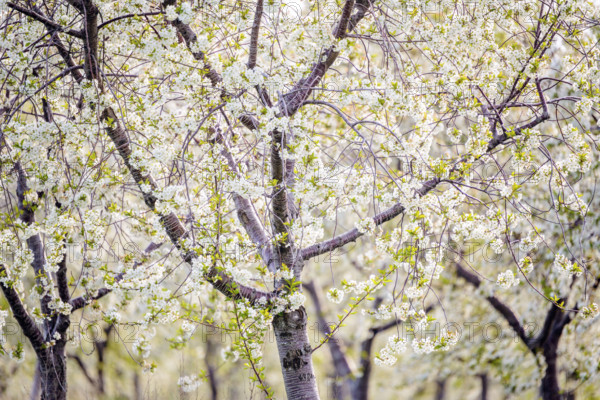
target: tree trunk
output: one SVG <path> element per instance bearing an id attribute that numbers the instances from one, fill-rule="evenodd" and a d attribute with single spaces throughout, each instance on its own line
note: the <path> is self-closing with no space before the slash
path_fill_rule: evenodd
<path id="1" fill-rule="evenodd" d="M 352 391 L 352 396 L 353 400 L 367 400 L 368 398 L 369 382 L 372 369 L 371 358 L 372 348 L 373 342 L 375 338 L 375 334 L 372 333 L 370 337 L 363 341 L 361 345 L 360 364 L 360 368 L 362 375 L 357 380 Z"/>
<path id="2" fill-rule="evenodd" d="M 108 343 L 108 337 L 107 340 L 98 342 L 96 348 L 97 346 L 98 368 L 98 378 L 97 382 L 99 394 L 104 396 L 105 392 L 105 388 L 104 369 L 105 365 L 104 356 L 105 350 Z"/>
<path id="3" fill-rule="evenodd" d="M 273 320 L 273 324 L 282 370 L 288 400 L 318 400 L 319 398 L 316 377 L 314 373 L 312 362 L 312 350 L 309 340 L 307 330 L 307 316 L 304 307 L 291 312 L 283 312 L 275 316 Z"/>
<path id="4" fill-rule="evenodd" d="M 479 375 L 479 376 L 481 380 L 481 400 L 487 400 L 488 398 L 488 378 L 487 373 L 484 373 Z"/>
<path id="5" fill-rule="evenodd" d="M 48 349 L 44 356 L 40 358 L 41 397 L 42 400 L 66 400 L 67 390 L 67 385 L 65 343 L 62 339 L 56 345 Z"/>
<path id="6" fill-rule="evenodd" d="M 541 392 L 543 400 L 561 400 L 560 390 L 558 382 L 557 361 L 557 347 L 558 343 L 554 343 L 554 341 L 549 340 L 544 344 L 543 353 L 546 363 L 546 370 L 541 385 Z"/>
<path id="7" fill-rule="evenodd" d="M 346 377 L 341 377 L 336 374 L 330 377 L 330 384 L 328 390 L 330 391 L 327 396 L 327 400 L 352 400 L 352 391 L 354 383 L 350 378 Z"/>
<path id="8" fill-rule="evenodd" d="M 134 384 L 134 400 L 142 400 L 142 385 L 141 385 L 139 373 L 135 370 L 133 378 Z"/>
<path id="9" fill-rule="evenodd" d="M 436 390 L 435 399 L 438 400 L 443 400 L 445 399 L 446 389 L 446 379 L 438 379 L 436 382 Z"/>
<path id="10" fill-rule="evenodd" d="M 552 311 L 554 312 L 550 320 L 547 318 L 547 336 L 543 342 L 542 349 L 543 354 L 546 364 L 546 370 L 541 383 L 541 393 L 543 400 L 560 400 L 568 398 L 568 394 L 564 395 L 561 392 L 558 380 L 558 367 L 557 362 L 558 356 L 557 351 L 564 327 L 572 320 L 571 314 L 563 312 L 553 305 Z"/>
<path id="11" fill-rule="evenodd" d="M 32 388 L 30 396 L 30 400 L 35 400 L 39 399 L 40 395 L 41 386 L 40 385 L 40 367 L 39 362 L 36 362 L 36 368 L 32 386 Z"/>
<path id="12" fill-rule="evenodd" d="M 215 363 L 215 353 L 217 346 L 213 343 L 211 339 L 211 335 L 206 335 L 206 350 L 205 361 L 210 387 L 211 395 L 210 400 L 217 400 L 219 396 L 218 395 L 218 383 L 216 374 Z"/>

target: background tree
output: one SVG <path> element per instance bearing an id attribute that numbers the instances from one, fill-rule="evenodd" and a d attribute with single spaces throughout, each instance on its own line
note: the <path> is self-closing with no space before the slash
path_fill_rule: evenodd
<path id="1" fill-rule="evenodd" d="M 470 273 L 470 266 L 443 259 L 443 253 L 457 243 L 480 241 L 506 262 L 496 281 L 507 290 L 522 279 L 551 310 L 551 340 L 537 346 L 552 373 L 561 333 L 577 312 L 593 318 L 599 307 L 589 300 L 597 285 L 596 254 L 586 229 L 568 229 L 598 225 L 592 208 L 597 150 L 594 114 L 598 112 L 598 8 L 590 1 L 486 1 L 473 4 L 439 1 L 385 3 L 366 0 L 306 4 L 215 2 L 197 3 L 70 0 L 38 3 L 26 1 L 2 3 L 2 173 L 4 222 L 0 239 L 11 255 L 3 254 L 0 285 L 13 315 L 33 348 L 39 364 L 42 398 L 67 397 L 66 347 L 75 310 L 114 325 L 132 323 L 139 328 L 132 356 L 151 371 L 158 367 L 149 359 L 156 326 L 180 324 L 174 339 L 182 347 L 198 326 L 212 326 L 235 334 L 225 356 L 244 359 L 255 386 L 266 397 L 274 396 L 262 354 L 272 326 L 286 395 L 292 399 L 319 399 L 313 355 L 359 311 L 380 319 L 395 318 L 421 330 L 433 323 L 427 307 L 448 286 L 438 280 L 446 267 Z M 313 280 L 333 303 L 345 302 L 345 309 L 323 339 L 311 344 L 301 282 Z M 407 337 L 395 332 L 373 358 L 376 364 L 392 365 L 409 344 L 418 355 L 451 349 L 458 339 L 457 332 L 443 328 L 433 336 Z M 343 252 L 356 262 L 330 263 L 329 277 L 312 260 Z M 210 377 L 210 371 L 180 377 L 181 390 L 190 391 Z M 556 373 L 541 382 L 544 398 L 559 396 Z M 498 265 L 481 256 L 475 267 L 495 273 Z M 82 254 L 75 263 L 66 254 Z M 466 280 L 476 286 L 474 271 Z"/>

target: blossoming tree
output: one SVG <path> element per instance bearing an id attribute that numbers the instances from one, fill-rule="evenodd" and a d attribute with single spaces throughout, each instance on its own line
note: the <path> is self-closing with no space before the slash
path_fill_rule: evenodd
<path id="1" fill-rule="evenodd" d="M 506 289 L 521 279 L 564 320 L 576 312 L 597 313 L 589 297 L 597 285 L 598 270 L 588 253 L 569 244 L 589 240 L 579 229 L 567 240 L 568 224 L 590 224 L 593 175 L 597 174 L 594 114 L 599 100 L 598 9 L 592 1 L 488 0 L 474 4 L 451 1 L 416 1 L 266 2 L 108 1 L 76 0 L 33 2 L 2 2 L 2 160 L 3 214 L 0 283 L 13 318 L 18 322 L 37 356 L 43 399 L 66 398 L 67 386 L 65 355 L 69 327 L 77 310 L 99 309 L 111 297 L 113 304 L 99 314 L 109 324 L 119 324 L 131 303 L 140 306 L 134 322 L 142 328 L 136 346 L 139 358 L 148 358 L 153 326 L 178 322 L 188 338 L 198 324 L 216 324 L 239 334 L 230 351 L 244 358 L 258 386 L 268 398 L 275 394 L 265 379 L 262 351 L 265 330 L 273 327 L 285 389 L 289 399 L 318 399 L 318 382 L 312 356 L 360 309 L 427 326 L 425 298 L 434 295 L 442 270 L 457 267 L 440 256 L 454 239 L 484 241 L 507 262 L 497 280 Z M 302 283 L 318 279 L 331 301 L 340 302 L 353 293 L 338 321 L 319 345 L 309 341 Z M 331 277 L 325 277 L 311 260 L 338 253 L 357 241 L 375 249 L 378 267 L 359 279 L 340 280 L 347 263 L 331 263 Z M 409 345 L 419 354 L 449 349 L 458 339 L 456 332 L 444 328 L 435 336 L 412 340 Z M 396 334 L 376 356 L 380 364 L 393 364 L 409 340 Z M 194 389 L 202 375 L 181 378 L 183 388 Z M 546 398 L 558 398 L 558 389 L 552 381 L 542 391 Z M 548 264 L 527 254 L 541 247 Z M 527 278 L 537 263 L 542 271 L 536 279 Z M 551 225 L 565 234 L 543 236 Z M 517 243 L 526 254 L 519 258 L 513 249 Z M 2 349 L 18 357 L 23 348 Z M 473 284 L 477 275 L 461 275 Z M 535 204 L 550 199 L 550 208 Z M 71 251 L 82 257 L 70 260 Z"/>

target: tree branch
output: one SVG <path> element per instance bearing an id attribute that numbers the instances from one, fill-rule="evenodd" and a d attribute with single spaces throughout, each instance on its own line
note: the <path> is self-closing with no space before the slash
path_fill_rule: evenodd
<path id="1" fill-rule="evenodd" d="M 518 318 L 510 308 L 496 297 L 494 296 L 489 296 L 485 298 L 492 306 L 495 309 L 499 312 L 527 347 L 531 350 L 530 345 L 530 339 L 528 338 L 526 333 Z M 459 263 L 455 263 L 457 274 L 460 277 L 464 279 L 472 285 L 477 288 L 481 285 L 481 279 L 475 274 L 462 267 Z"/>
<path id="2" fill-rule="evenodd" d="M 218 73 L 212 68 L 206 59 L 205 54 L 201 51 L 194 52 L 191 48 L 193 43 L 197 42 L 197 37 L 196 35 L 188 24 L 185 24 L 178 18 L 172 21 L 169 21 L 176 29 L 178 33 L 182 36 L 188 48 L 192 53 L 192 54 L 197 61 L 202 61 L 207 75 L 213 86 L 216 86 L 222 79 Z M 163 1 L 163 9 L 169 6 L 173 6 L 176 4 L 176 0 L 167 0 Z"/>
<path id="3" fill-rule="evenodd" d="M 44 267 L 46 260 L 44 252 L 44 247 L 39 233 L 38 233 L 26 239 L 26 243 L 33 254 L 33 262 L 31 264 L 35 274 L 36 284 L 45 291 L 50 284 L 44 285 L 42 280 L 42 276 L 51 281 L 51 277 L 46 275 Z M 17 161 L 14 165 L 17 175 L 17 190 L 18 207 L 20 211 L 20 218 L 26 225 L 31 225 L 35 222 L 34 211 L 32 207 L 25 201 L 25 196 L 29 189 L 27 185 L 27 176 L 21 164 Z M 50 316 L 51 312 L 49 305 L 51 298 L 49 294 L 45 293 L 40 300 L 42 313 L 46 316 Z"/>
<path id="4" fill-rule="evenodd" d="M 339 378 L 346 378 L 352 376 L 352 372 L 347 359 L 337 340 L 331 339 L 326 342 L 330 351 L 334 366 L 336 370 L 336 373 Z M 307 291 L 311 298 L 315 307 L 318 320 L 319 329 L 327 336 L 331 335 L 331 330 L 329 325 L 325 319 L 320 297 L 316 289 L 314 282 L 303 284 L 303 288 Z"/>
<path id="5" fill-rule="evenodd" d="M 113 290 L 106 288 L 100 288 L 95 296 L 91 296 L 83 295 L 76 298 L 69 300 L 72 307 L 72 311 L 78 310 L 82 308 L 91 302 L 99 299 L 110 293 Z"/>
<path id="6" fill-rule="evenodd" d="M 163 14 L 163 12 L 161 11 L 155 11 L 157 12 L 137 13 L 132 13 L 119 16 L 98 25 L 98 30 L 99 30 L 114 22 L 124 19 L 136 17 L 147 16 L 151 16 Z"/>
<path id="7" fill-rule="evenodd" d="M 5 283 L 0 283 L 3 292 L 12 311 L 13 316 L 17 321 L 26 337 L 28 338 L 37 354 L 39 355 L 44 353 L 45 349 L 43 348 L 44 342 L 43 336 L 41 332 L 34 321 L 25 309 L 15 289 Z M 0 264 L 0 278 L 7 276 L 7 272 L 4 266 Z"/>
<path id="8" fill-rule="evenodd" d="M 90 296 L 86 294 L 70 300 L 70 303 L 73 311 L 77 310 L 83 307 L 88 304 L 92 301 L 97 300 L 112 292 L 112 290 L 107 288 L 101 288 L 96 294 L 95 296 Z M 144 255 L 147 255 L 155 250 L 159 249 L 162 245 L 162 243 L 156 243 L 152 242 L 144 251 Z M 125 273 L 120 273 L 114 278 L 115 282 L 119 282 L 124 278 Z M 135 261 L 133 268 L 135 269 L 142 263 Z"/>
<path id="9" fill-rule="evenodd" d="M 304 102 L 312 92 L 313 88 L 319 83 L 327 71 L 338 57 L 339 53 L 333 46 L 328 48 L 321 53 L 317 62 L 313 65 L 310 73 L 305 77 L 299 80 L 289 92 L 283 95 L 279 107 L 281 114 L 285 116 L 292 116 L 302 106 Z M 347 31 L 352 31 L 357 25 L 366 13 L 366 7 L 368 7 L 368 0 L 364 1 L 360 1 L 356 4 L 358 12 L 349 19 L 350 13 L 354 6 L 354 0 L 346 0 L 340 20 L 335 28 L 334 35 L 337 39 L 341 39 L 346 35 Z"/>
<path id="10" fill-rule="evenodd" d="M 277 261 L 274 256 L 270 241 L 264 228 L 250 200 L 236 193 L 232 194 L 238 218 L 250 238 L 257 246 L 263 260 L 271 272 L 275 272 L 277 268 Z M 215 141 L 223 146 L 221 154 L 226 160 L 232 172 L 237 176 L 240 176 L 237 165 L 227 146 L 226 140 L 220 132 L 217 132 Z"/>
<path id="11" fill-rule="evenodd" d="M 98 83 L 101 84 L 98 60 L 98 17 L 99 11 L 96 5 L 90 0 L 82 0 L 83 8 L 82 13 L 84 17 L 84 48 L 85 60 L 84 67 L 87 79 L 98 79 Z"/>
<path id="12" fill-rule="evenodd" d="M 275 236 L 279 238 L 277 244 L 278 254 L 281 262 L 290 268 L 294 269 L 295 276 L 299 278 L 301 268 L 297 268 L 297 264 L 294 259 L 294 248 L 290 233 L 288 230 L 289 218 L 287 192 L 286 183 L 284 177 L 284 161 L 282 157 L 282 150 L 285 146 L 285 139 L 282 132 L 275 130 L 272 135 L 271 152 L 271 178 L 277 184 L 273 187 L 271 207 L 272 205 L 272 224 Z"/>
<path id="13" fill-rule="evenodd" d="M 83 39 L 83 33 L 80 31 L 76 31 L 71 29 L 67 29 L 59 24 L 49 19 L 33 10 L 28 9 L 20 6 L 11 2 L 7 2 L 7 6 L 22 14 L 30 17 L 42 23 L 46 26 L 49 31 L 57 31 L 66 33 L 77 38 Z"/>
<path id="14" fill-rule="evenodd" d="M 125 164 L 138 186 L 145 184 L 149 185 L 151 190 L 144 194 L 144 201 L 148 207 L 160 216 L 160 222 L 175 247 L 183 252 L 183 259 L 191 265 L 196 256 L 194 252 L 183 249 L 183 241 L 188 238 L 188 233 L 177 216 L 172 212 L 168 214 L 158 213 L 155 208 L 156 198 L 152 192 L 157 189 L 157 184 L 149 174 L 144 174 L 138 169 L 132 166 L 130 162 L 131 150 L 128 138 L 115 113 L 111 108 L 106 108 L 102 115 L 102 120 L 109 125 L 106 130 L 120 154 Z M 279 295 L 275 292 L 265 292 L 238 284 L 235 280 L 213 266 L 204 275 L 205 279 L 221 292 L 231 299 L 246 299 L 253 304 L 259 301 L 269 302 Z"/>
<path id="15" fill-rule="evenodd" d="M 263 12 L 263 0 L 257 0 L 253 24 L 251 34 L 249 53 L 248 68 L 253 69 L 256 65 L 257 56 L 258 50 L 258 40 L 260 29 L 261 20 Z"/>
<path id="16" fill-rule="evenodd" d="M 311 258 L 334 250 L 356 240 L 363 235 L 355 228 L 351 230 L 326 241 L 313 245 L 302 250 L 302 256 L 303 260 L 307 260 Z M 532 128 L 549 119 L 549 115 L 547 106 L 539 80 L 537 80 L 536 84 L 542 105 L 542 114 L 529 123 L 514 129 L 514 136 L 521 135 L 523 130 Z M 404 206 L 398 203 L 387 210 L 375 216 L 374 220 L 377 226 L 378 226 L 390 220 L 404 212 Z M 436 187 L 443 180 L 435 178 L 425 182 L 416 192 L 417 197 L 422 197 Z M 486 153 L 489 153 L 509 139 L 509 137 L 506 133 L 495 137 L 489 142 Z"/>
<path id="17" fill-rule="evenodd" d="M 364 234 L 359 232 L 357 228 L 351 230 L 326 241 L 310 246 L 302 250 L 302 259 L 307 260 L 316 256 L 332 251 L 360 238 Z M 378 226 L 390 220 L 404 212 L 404 206 L 397 204 L 375 216 L 374 221 Z M 427 192 L 433 188 L 434 187 L 430 187 Z"/>
<path id="18" fill-rule="evenodd" d="M 371 0 L 356 0 L 356 8 L 357 12 L 353 15 L 351 17 L 347 28 L 348 32 L 352 32 L 361 20 L 363 19 L 371 4 Z"/>
<path id="19" fill-rule="evenodd" d="M 82 67 L 76 65 L 71 56 L 68 50 L 66 49 L 57 33 L 53 30 L 51 28 L 47 27 L 48 32 L 51 34 L 51 38 L 50 43 L 55 46 L 59 54 L 63 59 L 68 68 L 68 70 L 71 74 L 77 83 L 82 83 L 83 77 L 79 71 Z M 40 12 L 36 6 L 35 8 L 36 11 Z"/>
<path id="20" fill-rule="evenodd" d="M 338 23 L 334 31 L 334 37 L 337 39 L 341 39 L 345 37 L 349 23 L 351 14 L 355 4 L 354 0 L 347 0 L 342 10 L 342 14 Z"/>
<path id="21" fill-rule="evenodd" d="M 67 270 L 67 256 L 66 251 L 62 259 L 58 264 L 58 270 L 56 273 L 56 283 L 58 291 L 59 297 L 63 303 L 68 303 L 70 299 L 70 294 L 68 289 Z M 44 97 L 42 100 L 42 107 L 44 115 L 44 120 L 48 123 L 54 122 L 53 114 L 50 106 Z M 60 208 L 59 203 L 56 208 Z"/>
<path id="22" fill-rule="evenodd" d="M 541 103 L 542 109 L 542 113 L 539 115 L 532 121 L 514 130 L 514 136 L 521 135 L 523 130 L 530 129 L 549 119 L 550 117 L 548 110 L 546 101 L 541 87 L 541 83 L 539 79 L 535 83 L 537 88 Z M 506 141 L 509 137 L 507 132 L 504 133 L 493 138 L 489 143 L 487 149 L 488 154 L 491 151 L 500 144 Z"/>
<path id="23" fill-rule="evenodd" d="M 83 12 L 84 8 L 83 1 L 81 0 L 66 0 L 69 4 L 81 12 Z"/>

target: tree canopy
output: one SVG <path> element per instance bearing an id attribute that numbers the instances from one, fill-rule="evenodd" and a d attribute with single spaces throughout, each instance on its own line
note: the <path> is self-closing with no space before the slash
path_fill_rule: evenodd
<path id="1" fill-rule="evenodd" d="M 389 399 L 401 394 L 463 397 L 478 376 L 483 396 L 506 394 L 547 400 L 591 396 L 598 388 L 598 239 L 598 140 L 600 109 L 600 4 L 595 0 L 447 0 L 189 1 L 19 0 L 0 3 L 0 170 L 2 186 L 0 236 L 0 328 L 15 323 L 22 335 L 5 335 L 0 348 L 3 357 L 29 360 L 32 397 L 66 399 L 73 385 L 71 372 L 76 364 L 101 395 L 106 395 L 106 371 L 117 365 L 105 358 L 109 335 L 117 337 L 119 358 L 135 369 L 167 378 L 157 384 L 168 393 L 176 384 L 181 392 L 203 391 L 217 397 L 219 364 L 233 375 L 220 377 L 221 384 L 234 385 L 243 370 L 256 397 L 299 399 L 338 398 L 365 399 L 381 385 Z M 82 336 L 92 328 L 100 330 L 91 343 L 97 353 L 98 377 L 91 377 Z M 198 351 L 193 367 L 179 368 L 172 355 Z M 20 397 L 21 392 L 7 380 L 6 396 Z M 135 330 L 129 341 L 122 339 L 130 327 Z"/>

